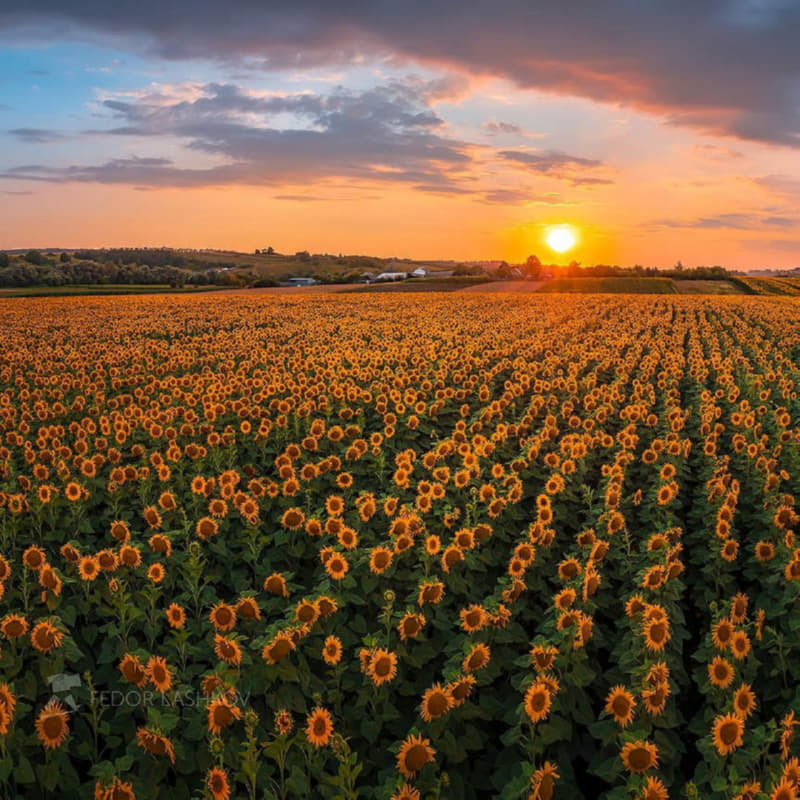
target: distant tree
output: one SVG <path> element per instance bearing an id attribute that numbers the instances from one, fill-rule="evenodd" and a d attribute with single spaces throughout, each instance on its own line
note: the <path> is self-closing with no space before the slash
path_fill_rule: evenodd
<path id="1" fill-rule="evenodd" d="M 70 259 L 68 254 L 66 252 L 62 252 L 59 257 L 59 259 L 62 264 L 67 263 L 69 263 Z"/>
<path id="2" fill-rule="evenodd" d="M 685 269 L 683 264 L 681 260 L 678 260 L 674 268 L 676 271 L 681 272 Z"/>
<path id="3" fill-rule="evenodd" d="M 535 255 L 529 255 L 523 267 L 523 271 L 526 276 L 533 279 L 539 278 L 542 272 L 542 264 L 539 258 Z"/>
<path id="4" fill-rule="evenodd" d="M 26 253 L 24 259 L 29 263 L 38 266 L 42 266 L 47 263 L 45 258 L 40 251 L 36 250 L 31 250 Z"/>
<path id="5" fill-rule="evenodd" d="M 257 248 L 254 250 L 254 254 L 257 255 L 261 254 L 261 250 Z"/>
<path id="6" fill-rule="evenodd" d="M 272 246 L 268 246 L 263 252 L 267 254 L 268 255 L 272 255 L 276 252 Z"/>

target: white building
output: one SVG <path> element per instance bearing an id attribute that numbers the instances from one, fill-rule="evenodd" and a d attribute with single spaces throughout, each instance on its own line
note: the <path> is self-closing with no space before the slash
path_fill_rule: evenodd
<path id="1" fill-rule="evenodd" d="M 395 281 L 404 280 L 408 277 L 408 273 L 404 272 L 382 272 L 375 277 L 374 281 Z"/>

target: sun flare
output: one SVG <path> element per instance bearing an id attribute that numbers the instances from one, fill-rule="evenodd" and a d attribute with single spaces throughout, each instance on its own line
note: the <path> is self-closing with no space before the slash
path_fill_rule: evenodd
<path id="1" fill-rule="evenodd" d="M 546 243 L 552 250 L 558 253 L 564 253 L 574 248 L 577 243 L 577 237 L 574 231 L 570 227 L 564 226 L 560 226 L 549 229 L 546 235 Z"/>

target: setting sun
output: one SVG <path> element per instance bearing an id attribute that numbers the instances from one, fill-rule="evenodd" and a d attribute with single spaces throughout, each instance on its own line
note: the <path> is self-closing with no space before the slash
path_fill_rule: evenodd
<path id="1" fill-rule="evenodd" d="M 550 228 L 546 235 L 546 243 L 552 250 L 558 253 L 564 253 L 572 249 L 577 244 L 577 237 L 575 233 L 571 228 L 564 226 Z"/>

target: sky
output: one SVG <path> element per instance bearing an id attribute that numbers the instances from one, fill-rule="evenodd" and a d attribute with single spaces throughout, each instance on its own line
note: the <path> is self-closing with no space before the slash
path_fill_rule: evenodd
<path id="1" fill-rule="evenodd" d="M 720 264 L 735 269 L 800 267 L 800 3 L 795 0 L 462 0 L 260 0 L 146 0 L 114 4 L 99 0 L 5 0 L 0 5 L 0 248 L 146 246 L 350 253 L 435 259 L 520 261 L 535 253 L 543 260 L 656 266 Z M 579 235 L 575 249 L 560 257 L 547 249 L 547 232 L 567 224 Z"/>

